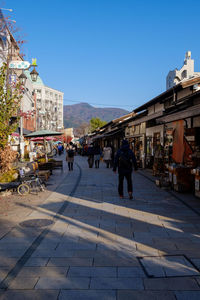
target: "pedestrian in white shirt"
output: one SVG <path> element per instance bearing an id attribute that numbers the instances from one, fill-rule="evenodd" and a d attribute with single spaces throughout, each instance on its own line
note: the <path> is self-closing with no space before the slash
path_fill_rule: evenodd
<path id="1" fill-rule="evenodd" d="M 107 146 L 103 148 L 103 159 L 106 164 L 107 169 L 108 168 L 111 167 L 112 153 L 112 149 L 108 143 Z"/>

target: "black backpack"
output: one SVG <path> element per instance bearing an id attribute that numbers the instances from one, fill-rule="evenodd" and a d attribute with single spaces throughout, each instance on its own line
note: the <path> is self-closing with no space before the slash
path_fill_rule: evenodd
<path id="1" fill-rule="evenodd" d="M 131 158 L 130 158 L 128 153 L 121 152 L 120 156 L 119 157 L 119 168 L 121 169 L 132 170 L 132 162 Z"/>
<path id="2" fill-rule="evenodd" d="M 73 156 L 74 158 L 74 153 L 73 149 L 69 149 L 68 152 L 68 157 L 72 158 Z"/>

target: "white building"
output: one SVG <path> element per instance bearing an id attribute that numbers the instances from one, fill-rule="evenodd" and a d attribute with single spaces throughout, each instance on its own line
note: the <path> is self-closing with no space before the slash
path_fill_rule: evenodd
<path id="1" fill-rule="evenodd" d="M 38 78 L 36 82 L 32 82 L 36 96 L 36 130 L 44 129 L 53 130 L 57 131 L 63 129 L 63 99 L 64 93 L 49 87 L 45 86 L 39 75 Z M 30 72 L 26 71 L 25 73 L 28 78 L 30 79 Z"/>
<path id="2" fill-rule="evenodd" d="M 180 70 L 176 69 L 172 71 L 169 72 L 166 78 L 166 88 L 167 90 L 171 88 L 179 83 L 184 80 L 190 79 L 194 77 L 200 76 L 200 72 L 194 72 L 194 61 L 195 60 L 191 59 L 191 52 L 189 51 L 187 51 L 185 57 L 184 64 Z"/>

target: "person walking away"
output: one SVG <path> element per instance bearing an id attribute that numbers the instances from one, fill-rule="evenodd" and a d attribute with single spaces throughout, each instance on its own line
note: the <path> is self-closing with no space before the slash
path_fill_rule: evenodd
<path id="1" fill-rule="evenodd" d="M 62 153 L 62 144 L 59 143 L 58 146 L 58 151 L 59 157 Z"/>
<path id="2" fill-rule="evenodd" d="M 94 156 L 95 168 L 99 168 L 100 159 L 101 155 L 101 150 L 99 145 L 97 143 L 94 147 Z"/>
<path id="3" fill-rule="evenodd" d="M 113 170 L 115 173 L 118 167 L 119 180 L 118 187 L 118 191 L 120 198 L 124 197 L 123 189 L 123 185 L 124 177 L 126 178 L 129 197 L 129 199 L 133 199 L 133 195 L 132 194 L 133 190 L 132 185 L 132 170 L 134 165 L 135 172 L 137 169 L 137 164 L 135 156 L 133 152 L 129 147 L 128 141 L 123 139 L 122 143 L 121 148 L 118 150 L 114 160 L 114 165 Z"/>
<path id="4" fill-rule="evenodd" d="M 103 148 L 103 159 L 106 164 L 106 167 L 109 168 L 111 164 L 112 154 L 112 149 L 109 144 L 107 146 Z"/>
<path id="5" fill-rule="evenodd" d="M 92 168 L 93 167 L 94 159 L 94 150 L 93 143 L 91 143 L 88 148 L 87 152 L 88 158 L 88 162 L 89 168 Z"/>
<path id="6" fill-rule="evenodd" d="M 68 147 L 67 145 L 66 152 L 66 160 L 68 163 L 68 167 L 69 171 L 72 171 L 73 169 L 74 158 L 75 152 L 73 147 L 73 143 L 71 141 Z"/>

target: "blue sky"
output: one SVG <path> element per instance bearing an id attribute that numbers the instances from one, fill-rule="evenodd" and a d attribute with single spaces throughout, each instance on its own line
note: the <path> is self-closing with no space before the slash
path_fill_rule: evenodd
<path id="1" fill-rule="evenodd" d="M 21 28 L 22 34 L 27 42 L 23 49 L 27 59 L 37 58 L 39 73 L 46 85 L 64 92 L 65 104 L 76 104 L 72 101 L 93 103 L 119 107 L 131 110 L 156 96 L 165 90 L 165 81 L 168 71 L 182 66 L 186 50 L 190 50 L 195 61 L 195 71 L 200 71 L 199 13 L 200 9 L 200 1 L 193 0 L 189 1 L 181 0 L 158 1 L 154 0 L 149 1 L 119 0 L 59 0 L 55 1 L 49 0 L 8 0 L 1 3 L 1 7 L 13 8 L 13 12 L 8 14 L 17 22 L 17 26 Z M 101 107 L 105 105 L 93 105 Z"/>

